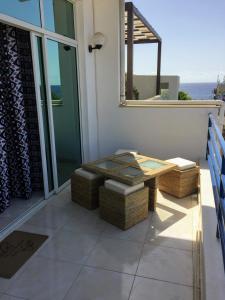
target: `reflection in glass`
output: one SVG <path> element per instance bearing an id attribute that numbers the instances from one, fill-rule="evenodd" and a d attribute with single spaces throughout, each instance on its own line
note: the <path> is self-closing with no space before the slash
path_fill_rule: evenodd
<path id="1" fill-rule="evenodd" d="M 56 154 L 58 177 L 59 186 L 66 182 L 70 177 L 73 171 L 81 165 L 81 148 L 80 131 L 79 108 L 78 86 L 76 52 L 76 49 L 48 39 L 47 46 L 49 79 L 51 90 L 53 115 L 55 139 Z M 60 98 L 61 105 L 55 105 L 55 98 Z"/>
<path id="2" fill-rule="evenodd" d="M 97 164 L 96 163 L 96 167 L 98 167 L 104 169 L 113 169 L 118 167 L 122 165 L 119 165 L 121 164 L 108 160 L 101 162 Z"/>
<path id="3" fill-rule="evenodd" d="M 49 129 L 48 114 L 46 98 L 46 90 L 44 73 L 43 60 L 42 46 L 41 39 L 40 37 L 36 37 L 36 48 L 35 59 L 37 63 L 37 66 L 36 71 L 38 84 L 40 88 L 41 105 L 42 111 L 43 125 L 44 131 L 45 145 L 47 164 L 48 180 L 49 188 L 49 192 L 53 190 L 54 188 L 53 178 L 52 163 L 51 157 L 50 136 Z"/>
<path id="4" fill-rule="evenodd" d="M 44 7 L 45 23 L 45 27 L 47 30 L 61 34 L 71 38 L 75 38 L 74 25 L 74 19 L 73 4 L 68 1 L 64 0 L 44 0 Z"/>
<path id="5" fill-rule="evenodd" d="M 147 161 L 140 163 L 140 166 L 151 169 L 157 169 L 162 167 L 166 165 L 165 164 L 150 160 L 147 160 Z"/>
<path id="6" fill-rule="evenodd" d="M 31 0 L 27 1 L 15 0 L 8 0 L 2 1 L 4 0 L 0 1 L 0 13 L 5 14 L 18 19 L 32 24 L 41 27 L 40 8 L 39 4 L 39 0 Z"/>

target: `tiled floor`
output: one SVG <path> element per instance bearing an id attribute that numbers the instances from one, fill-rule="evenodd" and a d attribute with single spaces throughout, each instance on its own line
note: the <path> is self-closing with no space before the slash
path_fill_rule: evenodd
<path id="1" fill-rule="evenodd" d="M 173 300 L 193 300 L 193 239 L 195 235 L 193 231 L 193 212 L 196 206 L 196 200 L 194 196 L 179 200 L 173 198 L 165 194 L 158 194 L 158 205 L 156 213 L 150 213 L 148 219 L 127 231 L 122 231 L 100 219 L 97 211 L 88 211 L 71 202 L 69 189 L 66 189 L 57 196 L 44 208 L 19 229 L 33 232 L 47 234 L 49 238 L 30 260 L 22 267 L 11 280 L 0 279 L 0 300 L 14 300 L 18 299 L 37 300 Z"/>

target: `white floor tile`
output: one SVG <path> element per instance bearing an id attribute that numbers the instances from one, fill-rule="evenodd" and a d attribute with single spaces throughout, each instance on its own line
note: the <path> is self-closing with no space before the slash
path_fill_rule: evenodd
<path id="1" fill-rule="evenodd" d="M 169 283 L 160 281 L 153 280 L 145 278 L 136 277 L 134 283 L 131 294 L 130 300 L 193 300 L 193 291 L 191 287 L 188 287 Z"/>
<path id="2" fill-rule="evenodd" d="M 131 228 L 125 231 L 122 230 L 110 224 L 107 224 L 103 233 L 103 237 L 107 238 L 108 237 L 117 239 L 128 240 L 136 242 L 141 242 L 142 244 L 145 240 L 149 226 L 149 220 L 145 220 L 137 224 Z"/>
<path id="3" fill-rule="evenodd" d="M 71 217 L 65 224 L 66 225 L 62 228 L 64 229 L 72 231 L 75 233 L 79 233 L 90 234 L 98 235 L 102 233 L 107 223 L 100 219 L 98 215 L 93 214 L 91 215 L 85 216 L 81 215 L 80 217 L 76 216 Z"/>
<path id="4" fill-rule="evenodd" d="M 128 300 L 133 281 L 133 276 L 110 271 L 103 270 L 86 267 L 84 267 L 68 293 L 64 300 Z"/>
<path id="5" fill-rule="evenodd" d="M 150 278 L 181 284 L 192 286 L 193 282 L 192 254 L 192 252 L 184 250 L 177 249 L 166 247 L 161 247 L 157 245 L 145 245 L 138 269 L 137 274 L 138 275 Z"/>
<path id="6" fill-rule="evenodd" d="M 46 228 L 55 229 L 61 228 L 69 218 L 67 214 L 63 211 L 63 208 L 60 208 L 52 206 L 47 206 L 42 209 L 27 222 L 29 224 Z"/>
<path id="7" fill-rule="evenodd" d="M 172 247 L 180 249 L 188 250 L 192 251 L 193 235 L 193 227 L 192 216 L 188 215 L 185 215 L 180 218 L 174 219 L 171 216 L 168 221 L 168 219 L 164 219 L 165 215 L 166 214 L 161 212 L 163 211 L 158 209 L 156 214 L 152 217 L 147 235 L 146 242 L 151 244 L 156 243 L 162 246 Z"/>
<path id="8" fill-rule="evenodd" d="M 71 191 L 70 186 L 66 188 L 58 194 L 53 196 L 49 202 L 50 205 L 53 205 L 57 207 L 63 207 L 72 202 L 71 199 Z"/>
<path id="9" fill-rule="evenodd" d="M 142 244 L 134 242 L 122 240 L 112 239 L 102 239 L 96 246 L 92 252 L 86 264 L 92 266 L 93 266 L 130 274 L 135 274 L 137 268 L 141 253 L 142 248 Z"/>
<path id="10" fill-rule="evenodd" d="M 98 236 L 92 235 L 87 235 L 82 233 L 80 234 L 65 230 L 61 230 L 55 234 L 52 240 L 51 240 L 43 247 L 39 253 L 41 256 L 69 261 L 76 263 L 84 263 L 87 259 L 91 251 L 97 243 Z"/>
<path id="11" fill-rule="evenodd" d="M 81 267 L 75 264 L 58 261 L 39 257 L 34 257 L 27 266 L 25 271 L 18 277 L 10 287 L 7 293 L 8 294 L 28 299 L 37 300 L 62 300 L 65 295 L 68 291 L 79 272 Z"/>
<path id="12" fill-rule="evenodd" d="M 169 208 L 171 208 L 177 211 L 178 212 L 184 213 L 186 214 L 189 210 L 191 213 L 192 208 L 196 205 L 193 203 L 193 199 L 196 199 L 196 195 L 195 194 L 190 196 L 184 197 L 186 198 L 179 199 L 166 193 L 160 192 L 159 190 L 158 194 L 157 203 L 161 204 Z"/>

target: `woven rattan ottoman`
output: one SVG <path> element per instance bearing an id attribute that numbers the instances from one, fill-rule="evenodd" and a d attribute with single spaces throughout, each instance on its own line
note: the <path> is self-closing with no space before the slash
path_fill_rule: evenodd
<path id="1" fill-rule="evenodd" d="M 104 186 L 100 187 L 99 208 L 100 206 L 100 217 L 106 221 L 118 227 L 123 230 L 125 230 L 131 227 L 147 218 L 148 214 L 148 188 L 144 186 L 138 190 L 125 195 L 119 192 L 109 189 Z M 111 179 L 107 181 L 112 181 Z"/>
<path id="2" fill-rule="evenodd" d="M 159 177 L 158 182 L 158 188 L 162 191 L 174 196 L 178 198 L 182 198 L 190 195 L 197 192 L 198 191 L 199 173 L 199 167 L 195 164 L 197 163 L 193 162 L 179 158 L 175 158 L 175 159 L 168 160 L 176 164 L 177 164 L 177 168 L 168 173 L 164 175 Z"/>
<path id="3" fill-rule="evenodd" d="M 93 173 L 88 172 L 82 169 L 78 169 L 72 174 L 71 181 L 71 191 L 72 201 L 73 201 L 86 208 L 92 210 L 98 208 L 99 204 L 99 187 L 104 184 L 104 177 L 101 176 Z"/>

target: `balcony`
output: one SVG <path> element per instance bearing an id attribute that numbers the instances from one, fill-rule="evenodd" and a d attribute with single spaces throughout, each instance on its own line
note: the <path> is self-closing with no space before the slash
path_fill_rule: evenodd
<path id="1" fill-rule="evenodd" d="M 209 114 L 213 115 L 220 128 L 224 121 L 224 104 L 220 101 L 161 101 L 131 101 L 121 102 L 120 51 L 120 39 L 119 8 L 122 1 L 76 1 L 78 27 L 76 40 L 63 36 L 61 32 L 53 32 L 37 26 L 29 25 L 12 17 L 0 16 L 2 21 L 32 31 L 32 41 L 34 49 L 44 49 L 44 55 L 39 51 L 40 66 L 46 65 L 42 75 L 44 82 L 37 82 L 36 91 L 41 86 L 47 86 L 46 101 L 38 101 L 39 117 L 42 109 L 46 109 L 44 115 L 48 117 L 40 122 L 45 183 L 45 201 L 38 202 L 36 207 L 24 205 L 26 212 L 10 227 L 0 233 L 0 240 L 14 230 L 18 230 L 47 235 L 48 238 L 38 251 L 29 259 L 10 280 L 0 278 L 0 300 L 16 299 L 39 300 L 171 300 L 225 299 L 223 254 L 224 196 L 224 167 L 221 163 L 225 152 L 215 148 L 214 140 L 208 144 L 208 152 L 211 156 L 211 165 L 205 160 L 207 145 L 212 130 L 208 131 Z M 178 156 L 199 162 L 201 170 L 199 188 L 199 193 L 179 200 L 159 191 L 156 213 L 150 212 L 148 218 L 131 229 L 122 231 L 100 219 L 98 210 L 91 212 L 71 202 L 69 182 L 57 180 L 64 177 L 56 171 L 63 169 L 70 172 L 66 159 L 57 161 L 58 157 L 70 156 L 69 150 L 74 149 L 78 151 L 79 163 L 97 159 L 115 152 L 119 148 L 133 148 L 147 155 L 162 159 L 167 159 Z M 82 130 L 75 139 L 75 133 L 70 131 L 73 120 L 69 120 L 69 112 L 73 115 L 73 106 L 67 107 L 67 101 L 62 102 L 60 92 L 58 99 L 52 99 L 51 89 L 54 85 L 49 84 L 48 48 L 59 51 L 59 57 L 52 66 L 60 66 L 64 74 L 63 89 L 68 92 L 75 82 L 79 89 L 76 95 L 65 95 L 69 101 L 76 98 L 77 128 Z M 91 36 L 96 32 L 102 32 L 106 38 L 106 42 L 102 49 L 94 54 L 87 51 Z M 161 78 L 165 91 L 169 87 L 177 90 L 179 78 Z M 51 179 L 47 173 L 47 154 L 53 164 L 53 189 L 49 190 Z M 79 55 L 79 68 L 70 63 L 70 57 L 76 48 Z M 78 69 L 80 81 L 76 78 L 70 85 L 69 66 L 74 70 Z M 11 207 L 2 216 L 0 227 L 12 221 L 7 219 Z M 159 89 L 160 85 L 158 67 L 158 81 L 153 77 L 153 90 Z M 49 140 L 44 141 L 44 128 L 49 127 L 50 134 L 46 135 Z M 54 141 L 55 129 L 57 134 L 58 139 Z M 151 97 L 147 91 L 146 98 Z M 83 145 L 77 146 L 77 141 Z M 57 158 L 57 148 L 60 153 Z"/>

